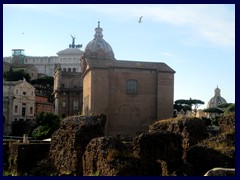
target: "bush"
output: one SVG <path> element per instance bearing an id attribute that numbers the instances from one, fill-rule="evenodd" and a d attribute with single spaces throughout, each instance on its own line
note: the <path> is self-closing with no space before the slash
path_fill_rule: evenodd
<path id="1" fill-rule="evenodd" d="M 224 113 L 224 115 L 228 115 L 230 113 L 235 112 L 235 104 L 230 104 L 226 109 Z"/>
<path id="2" fill-rule="evenodd" d="M 52 113 L 46 112 L 42 112 L 37 115 L 36 120 L 38 127 L 33 131 L 32 136 L 33 137 L 36 139 L 41 139 L 50 138 L 54 131 L 58 129 L 60 124 L 60 118 L 59 116 Z"/>

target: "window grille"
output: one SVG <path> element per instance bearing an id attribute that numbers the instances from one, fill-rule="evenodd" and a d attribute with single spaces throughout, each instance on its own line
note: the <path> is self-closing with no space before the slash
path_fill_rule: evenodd
<path id="1" fill-rule="evenodd" d="M 138 83 L 137 80 L 127 80 L 126 90 L 126 94 L 132 95 L 136 95 L 137 93 L 137 87 Z"/>

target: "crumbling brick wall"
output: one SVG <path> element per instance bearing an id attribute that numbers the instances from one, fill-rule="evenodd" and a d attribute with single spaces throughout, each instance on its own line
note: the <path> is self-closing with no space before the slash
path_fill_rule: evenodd
<path id="1" fill-rule="evenodd" d="M 83 174 L 82 169 L 82 156 L 88 143 L 89 143 L 91 139 L 98 137 L 104 136 L 104 130 L 106 119 L 106 115 L 94 115 L 90 116 L 73 116 L 63 119 L 58 130 L 52 134 L 50 151 L 49 155 L 52 162 L 60 175 L 75 175 L 79 176 Z"/>

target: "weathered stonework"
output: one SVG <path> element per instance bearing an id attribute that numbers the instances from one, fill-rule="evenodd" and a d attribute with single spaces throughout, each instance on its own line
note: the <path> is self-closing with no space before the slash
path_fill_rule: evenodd
<path id="1" fill-rule="evenodd" d="M 8 163 L 9 169 L 7 169 L 15 175 L 19 175 L 23 176 L 25 175 L 29 175 L 36 164 L 37 161 L 40 161 L 48 158 L 49 151 L 50 147 L 50 143 L 30 143 L 32 144 L 24 143 L 18 143 L 14 142 L 16 143 L 10 143 L 9 146 L 9 165 Z"/>
<path id="2" fill-rule="evenodd" d="M 231 113 L 233 114 L 229 114 L 228 116 L 222 117 L 219 119 L 219 130 L 222 132 L 230 131 L 231 130 L 235 130 L 235 113 Z"/>
<path id="3" fill-rule="evenodd" d="M 166 171 L 172 173 L 177 169 L 179 169 L 183 163 L 182 156 L 183 154 L 181 142 L 181 137 L 179 134 L 168 132 L 170 131 L 160 131 L 156 132 L 144 133 L 135 138 L 133 144 L 133 149 L 134 155 L 142 160 L 142 161 L 147 162 L 152 162 L 156 161 L 160 163 L 162 167 L 162 172 Z"/>
<path id="4" fill-rule="evenodd" d="M 206 129 L 206 127 L 207 129 L 205 120 L 197 118 L 192 118 L 190 119 L 172 119 L 159 121 L 149 126 L 149 132 L 152 132 L 165 130 L 176 133 L 180 134 L 182 137 L 182 146 L 184 150 L 184 155 L 185 157 L 186 149 L 196 144 L 202 140 L 208 138 L 209 135 L 208 134 Z"/>
<path id="5" fill-rule="evenodd" d="M 193 174 L 196 176 L 202 176 L 209 170 L 216 167 L 228 167 L 230 168 L 235 167 L 233 159 L 213 149 L 205 147 L 200 145 L 196 145 L 188 149 L 187 152 L 186 158 L 187 162 L 191 164 L 193 167 Z"/>
<path id="6" fill-rule="evenodd" d="M 68 174 L 73 175 L 82 175 L 82 156 L 89 141 L 94 138 L 104 136 L 104 128 L 106 120 L 106 116 L 102 115 L 97 115 L 95 116 L 74 116 L 66 118 L 61 122 L 60 127 L 52 136 L 51 140 L 51 144 L 49 156 L 58 172 L 59 175 L 64 175 Z"/>
<path id="7" fill-rule="evenodd" d="M 86 176 L 96 176 L 94 175 L 103 176 L 157 176 L 161 175 L 161 169 L 160 165 L 156 162 L 145 162 L 138 158 L 133 156 L 132 150 L 118 139 L 114 137 L 102 137 L 96 138 L 91 140 L 87 147 L 85 152 L 83 156 L 83 175 Z"/>

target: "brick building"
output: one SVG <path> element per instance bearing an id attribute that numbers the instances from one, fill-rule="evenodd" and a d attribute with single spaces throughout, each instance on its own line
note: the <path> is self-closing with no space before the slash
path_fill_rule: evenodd
<path id="1" fill-rule="evenodd" d="M 36 95 L 35 98 L 35 115 L 36 115 L 41 112 L 48 112 L 52 113 L 53 109 L 52 108 L 52 103 L 49 103 L 48 101 L 48 97 L 40 95 Z"/>
<path id="2" fill-rule="evenodd" d="M 62 68 L 60 64 L 59 64 L 55 66 L 54 77 L 54 93 L 53 91 L 54 97 L 54 113 L 57 114 L 63 118 L 68 116 L 80 114 L 82 110 L 82 88 L 83 90 L 81 74 L 82 73 L 78 72 L 66 71 L 66 70 Z"/>
<path id="3" fill-rule="evenodd" d="M 107 135 L 133 135 L 136 133 L 146 130 L 150 124 L 157 120 L 173 117 L 174 81 L 174 75 L 175 71 L 166 64 L 161 62 L 159 63 L 134 61 L 116 60 L 111 46 L 103 39 L 102 30 L 99 23 L 97 28 L 95 30 L 95 35 L 93 40 L 89 42 L 85 49 L 84 53 L 81 59 L 81 63 L 83 71 L 83 114 L 89 114 L 93 113 L 96 114 L 103 113 L 107 115 L 106 132 Z"/>

